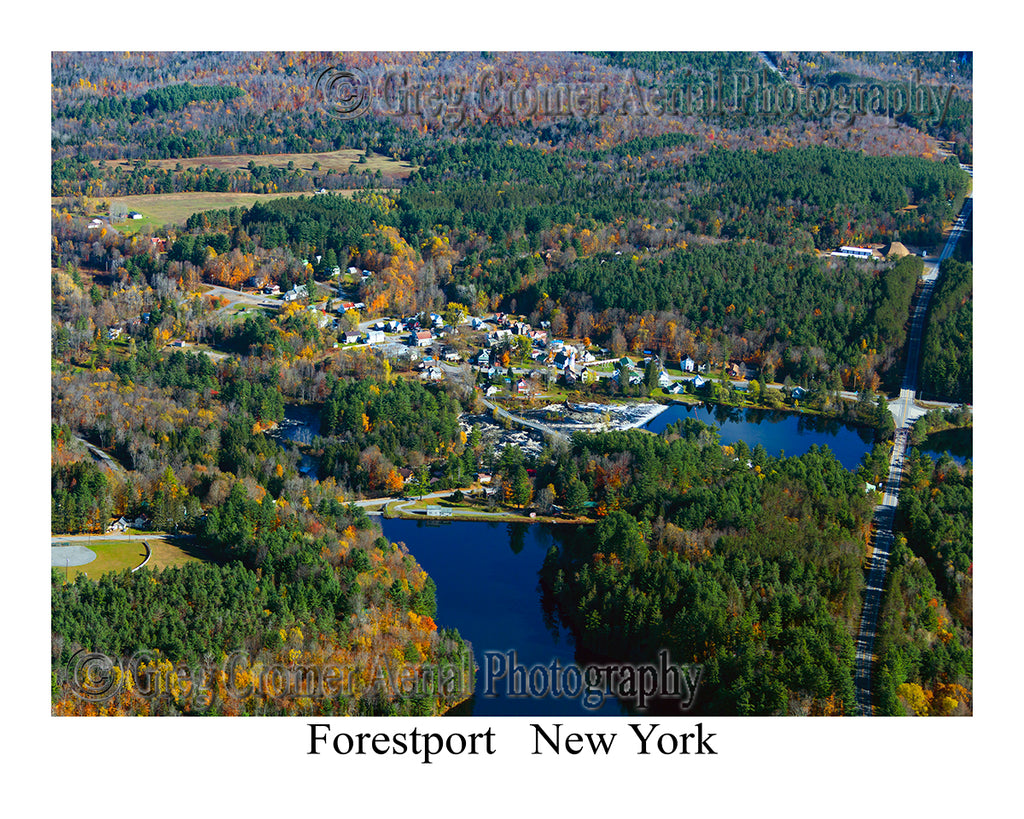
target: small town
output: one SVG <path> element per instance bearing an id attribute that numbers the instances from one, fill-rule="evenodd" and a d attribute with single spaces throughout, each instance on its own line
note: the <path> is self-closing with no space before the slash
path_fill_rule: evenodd
<path id="1" fill-rule="evenodd" d="M 368 51 L 55 51 L 50 53 L 50 715 L 54 717 L 178 717 L 298 717 L 317 736 L 393 749 L 404 731 L 359 733 L 379 716 L 546 719 L 544 732 L 569 755 L 596 734 L 557 726 L 632 724 L 648 756 L 735 759 L 734 726 L 900 715 L 974 724 L 974 64 L 972 51 Z M 303 754 L 354 782 L 394 753 L 348 754 Z M 528 682 L 499 691 L 486 684 L 499 659 Z M 870 722 L 905 743 L 921 720 Z M 591 101 L 587 117 L 550 104 L 549 94 Z M 456 764 L 460 732 L 427 732 L 456 744 L 429 766 Z M 585 681 L 603 667 L 622 670 L 599 694 Z M 663 667 L 686 679 L 685 690 L 649 673 Z M 331 718 L 355 718 L 353 734 L 330 728 Z M 926 91 L 936 115 L 905 98 Z M 732 88 L 728 112 L 709 104 Z"/>

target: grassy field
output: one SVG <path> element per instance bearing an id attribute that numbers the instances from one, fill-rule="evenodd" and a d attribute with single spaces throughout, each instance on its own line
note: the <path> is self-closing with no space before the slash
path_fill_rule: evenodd
<path id="1" fill-rule="evenodd" d="M 90 218 L 95 217 L 108 218 L 110 202 L 124 203 L 128 209 L 138 211 L 144 218 L 136 220 L 126 219 L 112 223 L 117 230 L 130 236 L 145 228 L 157 228 L 167 224 L 183 225 L 189 216 L 200 211 L 236 207 L 251 207 L 255 202 L 310 194 L 284 192 L 267 194 L 218 192 L 186 192 L 167 194 L 150 194 L 99 199 L 95 198 L 86 199 L 80 215 Z M 61 202 L 62 197 L 51 197 L 51 203 L 56 206 Z M 351 191 L 336 191 L 342 195 L 351 195 Z"/>
<path id="2" fill-rule="evenodd" d="M 146 568 L 158 569 L 182 565 L 190 561 L 203 559 L 198 551 L 183 541 L 171 543 L 163 536 L 152 536 L 139 534 L 138 538 L 130 541 L 116 540 L 102 540 L 100 535 L 94 540 L 83 544 L 97 554 L 97 558 L 90 563 L 82 566 L 67 568 L 68 581 L 73 583 L 78 575 L 83 573 L 94 580 L 105 572 L 136 568 L 145 560 L 145 549 L 142 541 L 148 542 L 153 554 Z"/>
<path id="3" fill-rule="evenodd" d="M 114 224 L 120 231 L 131 234 L 147 226 L 156 228 L 168 224 L 183 225 L 189 216 L 200 211 L 227 209 L 233 207 L 250 207 L 256 202 L 312 194 L 290 193 L 272 193 L 268 194 L 217 192 L 186 192 L 166 194 L 148 194 L 113 198 L 111 202 L 122 203 L 129 209 L 143 214 L 144 218 L 140 220 L 126 220 Z M 350 191 L 344 191 L 342 195 L 351 195 Z"/>
<path id="4" fill-rule="evenodd" d="M 379 170 L 384 177 L 405 178 L 416 168 L 410 163 L 396 160 L 386 156 L 375 154 L 361 165 L 358 160 L 364 151 L 356 149 L 343 149 L 334 152 L 273 154 L 257 155 L 245 154 L 173 159 L 155 159 L 147 161 L 146 166 L 163 170 L 173 170 L 179 166 L 183 169 L 196 169 L 204 167 L 226 171 L 246 169 L 251 161 L 258 166 L 285 168 L 291 161 L 294 168 L 312 172 L 314 163 L 320 162 L 318 173 L 336 172 L 347 173 L 350 165 L 357 164 L 358 171 L 372 174 Z M 134 167 L 135 160 L 110 161 L 109 166 L 119 166 L 129 169 Z"/>

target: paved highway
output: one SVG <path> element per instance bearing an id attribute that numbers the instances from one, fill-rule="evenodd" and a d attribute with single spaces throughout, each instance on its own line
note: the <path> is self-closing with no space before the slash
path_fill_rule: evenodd
<path id="1" fill-rule="evenodd" d="M 910 429 L 914 421 L 926 411 L 915 404 L 917 387 L 921 341 L 927 307 L 938 276 L 940 262 L 950 256 L 964 230 L 966 221 L 972 210 L 973 199 L 968 197 L 939 257 L 927 262 L 922 290 L 917 301 L 909 332 L 907 362 L 899 397 L 889 405 L 897 423 L 888 477 L 884 489 L 882 503 L 876 507 L 873 522 L 872 556 L 869 565 L 860 625 L 856 645 L 855 686 L 858 712 L 862 715 L 873 715 L 874 711 L 871 695 L 873 666 L 876 659 L 873 652 L 879 612 L 884 591 L 888 562 L 894 537 L 893 526 Z"/>
<path id="2" fill-rule="evenodd" d="M 123 475 L 127 472 L 122 466 L 107 453 L 79 436 L 74 436 L 76 440 L 83 444 L 97 460 L 115 474 Z"/>

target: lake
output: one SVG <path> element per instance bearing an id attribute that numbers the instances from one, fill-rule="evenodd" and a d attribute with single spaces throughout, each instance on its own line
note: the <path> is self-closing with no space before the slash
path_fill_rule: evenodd
<path id="1" fill-rule="evenodd" d="M 495 716 L 619 716 L 629 712 L 612 696 L 598 696 L 585 705 L 583 692 L 562 695 L 528 696 L 530 684 L 549 685 L 553 677 L 568 681 L 566 670 L 596 662 L 578 657 L 574 638 L 540 592 L 539 573 L 550 546 L 575 527 L 544 524 L 424 521 L 381 519 L 384 536 L 391 541 L 403 542 L 436 584 L 438 627 L 456 628 L 473 647 L 478 668 L 475 695 L 452 711 L 454 715 Z M 675 404 L 644 425 L 656 434 L 679 419 L 692 418 L 717 426 L 723 445 L 743 440 L 752 448 L 760 443 L 772 455 L 801 455 L 813 445 L 826 446 L 847 469 L 855 470 L 876 439 L 873 430 L 801 413 L 720 406 Z M 281 442 L 310 443 L 319 428 L 319 415 L 313 407 L 287 404 L 283 423 L 271 434 Z M 942 451 L 952 449 L 957 460 L 970 452 L 970 430 L 956 435 L 932 436 L 926 444 Z M 303 454 L 302 471 L 313 472 L 314 460 Z M 514 687 L 515 674 L 527 682 L 520 695 Z"/>
<path id="2" fill-rule="evenodd" d="M 437 612 L 435 619 L 439 627 L 455 628 L 472 644 L 478 667 L 475 696 L 455 710 L 460 715 L 493 716 L 549 716 L 620 715 L 625 712 L 613 697 L 605 698 L 601 706 L 591 710 L 583 705 L 583 696 L 549 696 L 541 698 L 513 696 L 511 667 L 519 665 L 526 675 L 539 665 L 560 670 L 575 663 L 575 645 L 572 634 L 557 621 L 556 615 L 545 613 L 537 580 L 546 554 L 561 527 L 552 524 L 494 523 L 460 521 L 441 523 L 396 519 L 382 519 L 384 536 L 392 542 L 403 542 L 436 584 Z M 485 696 L 488 661 L 494 673 L 490 675 L 492 693 L 500 696 Z"/>
<path id="3" fill-rule="evenodd" d="M 475 696 L 455 710 L 460 715 L 501 716 L 546 716 L 621 715 L 628 712 L 610 695 L 596 711 L 585 707 L 582 696 L 516 697 L 507 669 L 517 663 L 524 677 L 540 666 L 563 669 L 578 662 L 573 634 L 561 624 L 555 611 L 545 609 L 546 601 L 539 588 L 539 572 L 551 544 L 574 527 L 542 524 L 422 521 L 387 519 L 381 521 L 386 539 L 403 542 L 436 583 L 438 627 L 455 628 L 472 644 L 479 669 Z M 752 448 L 760 442 L 771 455 L 801 455 L 813 445 L 827 446 L 846 468 L 855 470 L 874 443 L 874 431 L 804 414 L 723 407 L 674 405 L 648 423 L 646 428 L 658 432 L 680 418 L 691 417 L 719 427 L 722 444 L 744 440 Z M 494 696 L 485 696 L 489 679 Z"/>
<path id="4" fill-rule="evenodd" d="M 742 439 L 752 450 L 759 443 L 773 456 L 785 455 L 794 456 L 806 453 L 812 445 L 827 446 L 839 462 L 852 471 L 859 467 L 863 455 L 871 451 L 875 441 L 874 430 L 818 416 L 788 411 L 779 411 L 712 405 L 673 404 L 643 427 L 658 434 L 680 419 L 691 418 L 719 427 L 721 444 L 734 444 Z"/>
<path id="5" fill-rule="evenodd" d="M 921 452 L 925 453 L 935 461 L 943 454 L 948 454 L 956 463 L 963 465 L 973 458 L 973 427 L 950 429 L 930 434 L 918 448 Z"/>

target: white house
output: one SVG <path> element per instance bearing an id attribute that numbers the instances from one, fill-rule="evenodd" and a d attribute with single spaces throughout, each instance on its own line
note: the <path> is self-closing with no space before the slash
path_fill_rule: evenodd
<path id="1" fill-rule="evenodd" d="M 871 248 L 867 248 L 854 246 L 843 246 L 837 251 L 833 251 L 831 255 L 836 256 L 841 256 L 858 258 L 863 259 L 869 259 L 874 256 L 874 252 Z"/>
<path id="2" fill-rule="evenodd" d="M 490 357 L 490 353 L 485 349 L 476 354 L 475 363 L 482 368 L 490 366 L 491 362 Z"/>

